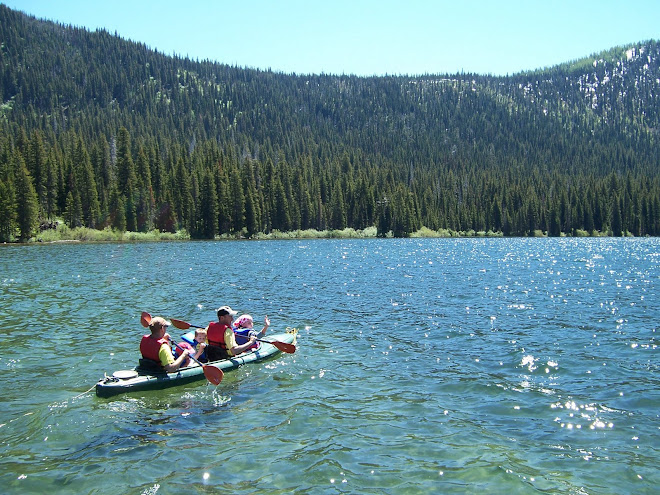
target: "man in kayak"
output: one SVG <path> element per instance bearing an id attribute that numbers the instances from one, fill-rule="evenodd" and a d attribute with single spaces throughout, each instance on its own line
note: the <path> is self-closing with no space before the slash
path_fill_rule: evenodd
<path id="1" fill-rule="evenodd" d="M 170 347 L 169 336 L 166 332 L 170 322 L 161 317 L 153 317 L 149 323 L 150 335 L 144 335 L 140 343 L 140 350 L 143 357 L 157 362 L 168 372 L 173 372 L 178 370 L 183 365 L 181 364 L 188 361 L 189 349 L 184 349 L 175 360 Z"/>
<path id="2" fill-rule="evenodd" d="M 212 322 L 206 327 L 208 344 L 206 348 L 208 361 L 215 361 L 232 357 L 242 353 L 249 349 L 256 342 L 256 336 L 251 336 L 247 342 L 241 345 L 237 345 L 232 325 L 233 317 L 238 313 L 227 306 L 223 306 L 217 309 L 218 322 Z"/>

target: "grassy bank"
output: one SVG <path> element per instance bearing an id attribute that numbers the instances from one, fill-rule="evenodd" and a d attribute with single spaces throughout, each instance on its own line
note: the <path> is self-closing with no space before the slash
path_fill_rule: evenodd
<path id="1" fill-rule="evenodd" d="M 71 228 L 60 222 L 57 228 L 44 230 L 34 237 L 30 239 L 29 243 L 40 242 L 46 243 L 63 242 L 150 242 L 157 241 L 190 240 L 191 238 L 187 231 L 181 230 L 174 233 L 162 232 L 155 230 L 143 233 L 139 232 L 122 232 L 108 228 L 101 230 L 90 229 L 85 227 Z M 348 228 L 341 230 L 327 230 L 319 231 L 314 229 L 285 232 L 275 231 L 267 234 L 259 233 L 249 238 L 255 240 L 312 239 L 326 239 L 377 238 L 377 227 L 369 227 L 363 230 Z M 442 229 L 437 231 L 422 227 L 421 229 L 410 234 L 410 238 L 470 238 L 503 237 L 502 232 L 484 231 L 457 231 Z M 244 234 L 224 234 L 220 236 L 216 236 L 216 240 L 227 240 L 248 239 Z M 612 235 L 608 233 L 577 231 L 575 237 L 596 237 Z M 531 237 L 546 237 L 546 233 L 539 230 Z"/>
<path id="2" fill-rule="evenodd" d="M 175 233 L 165 233 L 155 230 L 143 233 L 137 232 L 122 232 L 108 228 L 102 230 L 98 230 L 81 227 L 72 229 L 61 223 L 56 229 L 49 229 L 43 231 L 29 241 L 32 242 L 44 242 L 48 243 L 57 242 L 75 241 L 86 242 L 111 242 L 144 241 L 181 240 L 191 239 L 186 231 L 179 231 Z"/>

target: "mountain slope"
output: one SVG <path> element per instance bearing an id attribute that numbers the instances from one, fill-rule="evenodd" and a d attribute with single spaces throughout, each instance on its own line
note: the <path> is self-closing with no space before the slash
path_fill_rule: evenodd
<path id="1" fill-rule="evenodd" d="M 198 147 L 212 145 L 236 157 L 238 168 L 246 157 L 262 165 L 269 160 L 300 169 L 307 162 L 313 174 L 338 171 L 345 184 L 322 187 L 306 177 L 311 196 L 321 195 L 320 226 L 345 227 L 330 220 L 338 198 L 331 192 L 355 180 L 354 171 L 363 171 L 371 199 L 411 192 L 413 199 L 406 200 L 414 218 L 404 232 L 422 223 L 433 228 L 506 230 L 503 225 L 476 218 L 497 199 L 512 223 L 523 202 L 536 202 L 536 227 L 549 231 L 550 203 L 563 193 L 571 197 L 571 184 L 596 190 L 613 174 L 631 174 L 640 188 L 644 183 L 644 203 L 656 201 L 647 183 L 657 177 L 660 84 L 659 45 L 655 40 L 615 49 L 550 69 L 501 77 L 466 74 L 413 77 L 295 76 L 163 55 L 139 43 L 127 41 L 103 31 L 94 32 L 41 21 L 0 6 L 2 118 L 8 136 L 20 129 L 27 135 L 38 130 L 50 147 L 58 144 L 66 154 L 66 133 L 75 132 L 89 149 L 104 135 L 114 148 L 119 129 L 124 127 L 133 141 L 155 148 L 170 162 L 177 146 L 188 152 L 187 162 Z M 526 200 L 503 199 L 511 193 L 502 189 L 483 199 L 484 182 L 505 182 Z M 511 233 L 535 231 L 520 217 Z M 358 229 L 377 220 L 372 211 L 362 222 L 347 222 Z M 288 204 L 301 201 L 297 193 L 285 192 Z M 613 220 L 607 217 L 598 228 L 608 228 Z M 190 229 L 190 222 L 182 222 L 180 211 L 176 222 Z M 564 222 L 561 231 L 574 231 Z M 107 185 L 97 185 L 100 196 Z M 650 227 L 637 233 L 654 232 Z"/>

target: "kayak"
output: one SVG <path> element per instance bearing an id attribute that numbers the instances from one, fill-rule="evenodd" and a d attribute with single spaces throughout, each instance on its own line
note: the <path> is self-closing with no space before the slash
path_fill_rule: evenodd
<path id="1" fill-rule="evenodd" d="M 138 391 L 159 390 L 203 380 L 205 380 L 204 368 L 191 360 L 191 365 L 170 373 L 163 371 L 155 371 L 143 368 L 139 365 L 132 370 L 121 370 L 114 372 L 112 376 L 107 375 L 96 383 L 96 396 L 106 398 L 125 393 Z M 236 369 L 241 365 L 263 361 L 280 353 L 280 349 L 266 341 L 281 342 L 288 344 L 295 344 L 297 335 L 297 329 L 292 329 L 284 333 L 269 335 L 265 336 L 258 348 L 231 358 L 212 362 L 204 363 L 219 368 L 224 372 Z"/>

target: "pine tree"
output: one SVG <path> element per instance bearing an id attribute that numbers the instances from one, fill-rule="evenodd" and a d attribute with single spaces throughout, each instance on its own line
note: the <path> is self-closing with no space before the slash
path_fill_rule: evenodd
<path id="1" fill-rule="evenodd" d="M 290 226 L 290 219 L 287 200 L 283 184 L 276 174 L 274 183 L 272 187 L 273 198 L 272 199 L 273 208 L 272 219 L 272 229 L 284 232 L 289 230 Z"/>
<path id="2" fill-rule="evenodd" d="M 586 201 L 583 213 L 583 219 L 582 224 L 585 231 L 592 233 L 594 229 L 594 222 L 592 208 L 591 204 Z"/>
<path id="3" fill-rule="evenodd" d="M 245 224 L 245 198 L 243 190 L 243 185 L 241 179 L 241 174 L 239 170 L 233 167 L 229 172 L 230 174 L 230 195 L 232 199 L 231 206 L 232 211 L 231 216 L 232 221 L 231 232 L 240 233 Z"/>
<path id="4" fill-rule="evenodd" d="M 168 232 L 172 233 L 176 232 L 178 221 L 174 208 L 174 204 L 171 190 L 168 188 L 164 190 L 162 201 L 155 213 L 155 227 L 162 232 Z"/>
<path id="5" fill-rule="evenodd" d="M 28 145 L 28 154 L 26 158 L 26 165 L 31 175 L 38 199 L 39 208 L 42 213 L 46 211 L 47 207 L 47 181 L 46 158 L 46 154 L 42 136 L 40 132 L 34 131 L 31 139 Z"/>
<path id="6" fill-rule="evenodd" d="M 125 127 L 121 127 L 118 134 L 117 141 L 117 178 L 119 190 L 126 197 L 132 194 L 137 184 L 137 179 L 131 151 L 130 135 L 128 131 Z"/>
<path id="7" fill-rule="evenodd" d="M 528 236 L 532 237 L 535 235 L 535 231 L 538 227 L 538 216 L 535 201 L 532 199 L 527 203 L 527 207 L 526 211 L 527 213 L 526 217 L 527 221 L 526 231 Z"/>
<path id="8" fill-rule="evenodd" d="M 186 170 L 184 159 L 180 156 L 177 160 L 174 172 L 172 188 L 173 190 L 172 196 L 174 201 L 174 210 L 179 222 L 179 228 L 185 229 L 190 231 L 192 226 L 192 220 L 194 209 L 194 203 L 192 193 L 191 177 Z"/>
<path id="9" fill-rule="evenodd" d="M 124 215 L 126 223 L 126 228 L 130 231 L 137 231 L 137 200 L 136 193 L 137 181 L 134 164 L 132 157 L 129 131 L 123 126 L 119 132 L 117 142 L 117 163 L 118 187 L 121 195 L 123 196 L 122 203 L 126 209 Z"/>
<path id="10" fill-rule="evenodd" d="M 213 175 L 210 171 L 206 171 L 203 176 L 198 205 L 199 210 L 197 216 L 199 227 L 197 230 L 197 237 L 208 239 L 213 239 L 217 233 L 217 203 L 216 188 Z"/>
<path id="11" fill-rule="evenodd" d="M 112 228 L 120 232 L 125 232 L 127 228 L 126 213 L 126 206 L 123 195 L 122 195 L 115 189 L 112 194 L 110 203 L 111 205 L 111 222 Z"/>
<path id="12" fill-rule="evenodd" d="M 392 219 L 392 215 L 390 201 L 385 195 L 382 199 L 377 202 L 380 211 L 378 220 L 377 231 L 377 237 L 387 237 L 388 233 L 393 230 Z"/>
<path id="13" fill-rule="evenodd" d="M 331 228 L 339 230 L 345 229 L 347 225 L 347 215 L 343 192 L 340 186 L 340 182 L 338 180 L 332 196 L 332 215 Z"/>
<path id="14" fill-rule="evenodd" d="M 46 218 L 50 220 L 58 214 L 58 192 L 60 187 L 61 179 L 55 155 L 51 152 L 46 161 L 46 197 L 44 211 Z"/>
<path id="15" fill-rule="evenodd" d="M 246 233 L 247 237 L 251 237 L 260 231 L 259 230 L 256 213 L 256 207 L 255 200 L 253 196 L 247 195 L 245 198 L 245 225 Z"/>
<path id="16" fill-rule="evenodd" d="M 153 227 L 155 204 L 155 200 L 153 194 L 151 178 L 151 173 L 147 156 L 144 149 L 141 145 L 138 151 L 136 166 L 137 184 L 136 192 L 137 198 L 137 227 L 138 231 L 145 232 L 150 231 Z"/>
<path id="17" fill-rule="evenodd" d="M 559 237 L 561 233 L 561 229 L 560 208 L 554 201 L 549 209 L 549 223 L 547 228 L 548 236 L 553 237 Z"/>
<path id="18" fill-rule="evenodd" d="M 79 138 L 76 148 L 75 155 L 75 159 L 77 170 L 77 176 L 76 180 L 77 188 L 76 192 L 79 198 L 81 208 L 82 216 L 81 220 L 82 224 L 89 228 L 95 228 L 100 218 L 100 207 L 94 175 L 89 156 L 81 138 Z"/>
<path id="19" fill-rule="evenodd" d="M 251 237 L 260 231 L 260 223 L 261 212 L 254 174 L 254 170 L 252 160 L 247 160 L 243 168 L 243 189 L 245 192 L 245 223 L 247 236 Z"/>
<path id="20" fill-rule="evenodd" d="M 20 241 L 24 242 L 28 241 L 33 234 L 38 224 L 38 198 L 34 188 L 30 174 L 22 157 L 19 152 L 15 152 L 14 157 L 14 169 L 16 170 L 15 185 L 16 204 L 17 206 L 16 216 L 19 232 L 19 237 Z"/>
<path id="21" fill-rule="evenodd" d="M 78 228 L 81 224 L 81 217 L 77 211 L 77 205 L 80 205 L 80 201 L 76 199 L 73 192 L 69 191 L 67 194 L 65 210 L 64 211 L 64 220 L 67 225 L 72 228 Z"/>
<path id="22" fill-rule="evenodd" d="M 611 213 L 611 223 L 612 235 L 616 237 L 620 237 L 623 235 L 622 218 L 620 206 L 619 201 L 619 197 L 615 194 L 612 200 Z"/>
<path id="23" fill-rule="evenodd" d="M 502 215 L 502 210 L 498 199 L 496 195 L 492 203 L 491 210 L 491 221 L 490 225 L 492 230 L 496 232 L 501 231 L 503 226 Z"/>
<path id="24" fill-rule="evenodd" d="M 14 186 L 12 181 L 8 181 L 6 182 L 0 179 L 0 242 L 9 242 L 13 240 L 16 223 L 16 207 Z"/>

